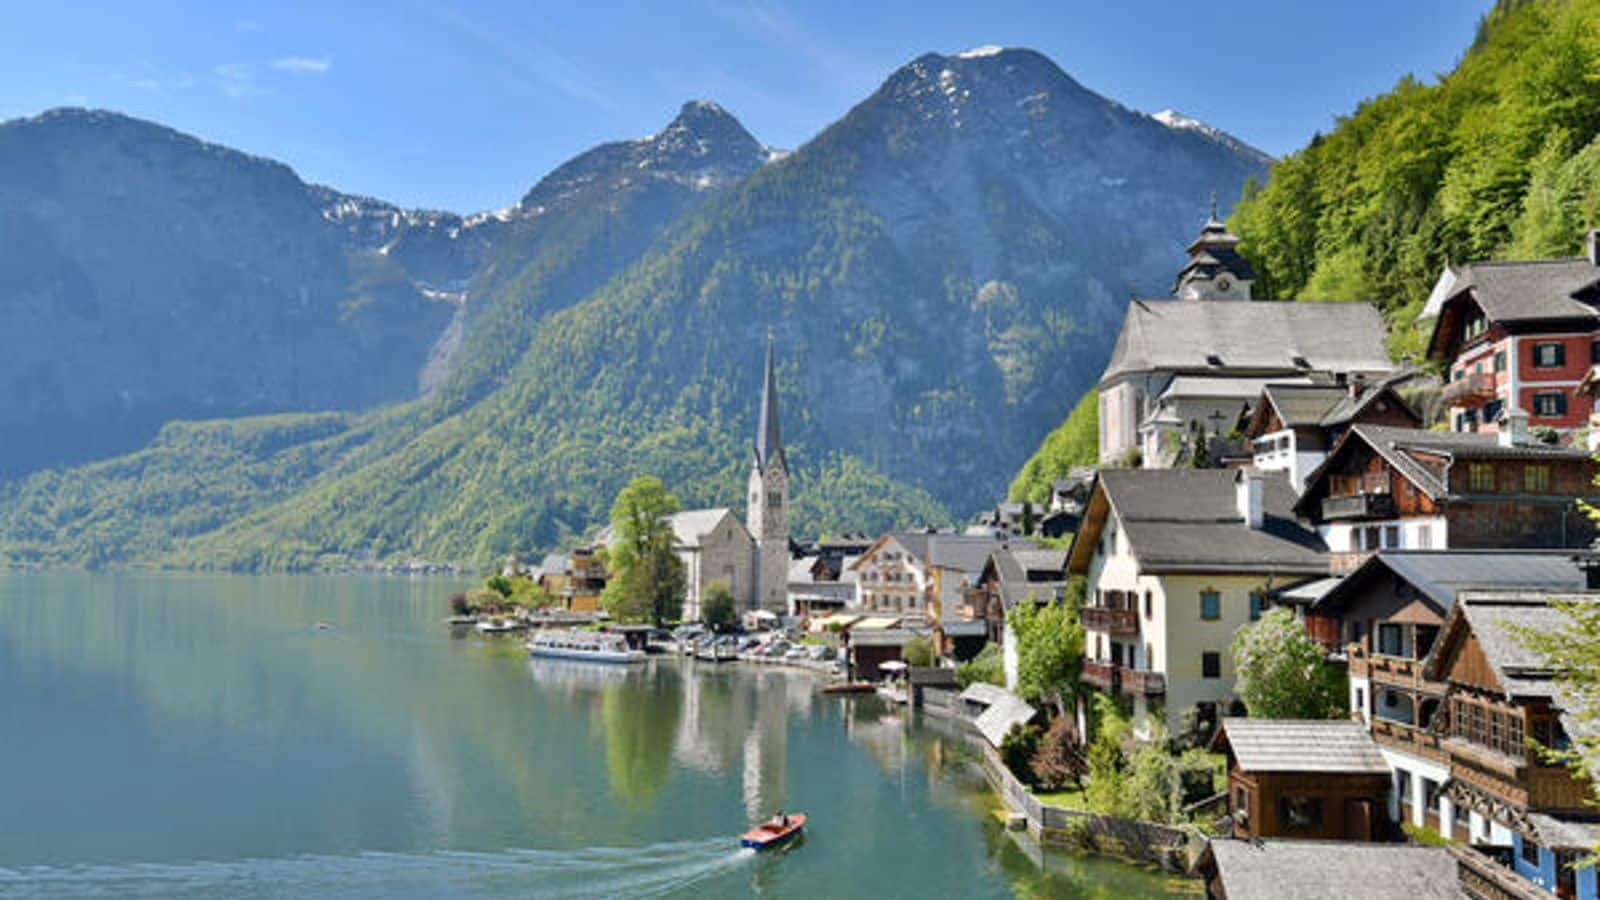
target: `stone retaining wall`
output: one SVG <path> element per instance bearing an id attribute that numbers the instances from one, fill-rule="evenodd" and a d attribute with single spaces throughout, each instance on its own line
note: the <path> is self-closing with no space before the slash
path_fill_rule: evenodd
<path id="1" fill-rule="evenodd" d="M 985 744 L 983 748 L 983 768 L 990 783 L 1012 811 L 1023 816 L 1030 834 L 1042 844 L 1078 848 L 1148 864 L 1157 865 L 1170 872 L 1188 874 L 1193 862 L 1205 845 L 1205 836 L 1195 829 L 1138 821 L 1045 805 L 1016 778 L 1002 762 L 997 751 Z"/>

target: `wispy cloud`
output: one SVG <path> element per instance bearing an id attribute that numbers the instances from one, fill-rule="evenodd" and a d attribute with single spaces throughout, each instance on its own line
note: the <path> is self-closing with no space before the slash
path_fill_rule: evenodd
<path id="1" fill-rule="evenodd" d="M 474 18 L 442 4 L 427 3 L 418 7 L 502 57 L 506 64 L 507 82 L 532 93 L 533 87 L 518 76 L 526 74 L 582 102 L 610 111 L 619 110 L 620 104 L 596 85 L 593 77 L 583 72 L 577 63 L 531 32 L 503 21 L 489 22 Z"/>
<path id="2" fill-rule="evenodd" d="M 263 95 L 271 92 L 257 83 L 255 66 L 244 62 L 231 62 L 216 65 L 212 71 L 222 92 L 229 97 L 238 98 Z"/>
<path id="3" fill-rule="evenodd" d="M 270 65 L 273 69 L 298 75 L 322 75 L 331 70 L 333 63 L 331 57 L 319 57 L 289 56 L 273 60 Z"/>

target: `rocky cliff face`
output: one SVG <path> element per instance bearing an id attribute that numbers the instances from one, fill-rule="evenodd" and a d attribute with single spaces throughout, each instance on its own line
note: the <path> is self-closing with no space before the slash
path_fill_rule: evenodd
<path id="1" fill-rule="evenodd" d="M 130 449 L 148 440 L 163 421 L 270 411 L 360 407 L 414 396 L 422 363 L 453 312 L 450 302 L 424 294 L 395 259 L 365 249 L 325 216 L 324 198 L 283 165 L 210 145 L 162 127 L 110 113 L 60 110 L 0 127 L 0 339 L 0 477 Z"/>

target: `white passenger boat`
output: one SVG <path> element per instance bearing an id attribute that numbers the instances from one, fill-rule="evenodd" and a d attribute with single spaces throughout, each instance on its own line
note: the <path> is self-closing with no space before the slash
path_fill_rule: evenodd
<path id="1" fill-rule="evenodd" d="M 645 661 L 647 654 L 643 651 L 631 649 L 621 635 L 603 632 L 592 632 L 576 630 L 546 630 L 533 633 L 526 645 L 531 656 L 563 658 L 612 663 L 633 663 Z"/>

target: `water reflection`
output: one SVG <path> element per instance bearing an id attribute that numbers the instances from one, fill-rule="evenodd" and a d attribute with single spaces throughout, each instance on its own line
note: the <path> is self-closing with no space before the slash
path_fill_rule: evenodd
<path id="1" fill-rule="evenodd" d="M 253 578 L 51 574 L 0 576 L 0 797 L 0 894 L 478 895 L 633 892 L 727 896 L 758 894 L 1000 896 L 1019 889 L 1036 865 L 985 825 L 984 790 L 959 737 L 902 716 L 875 697 L 823 697 L 810 675 L 667 659 L 631 668 L 527 657 L 519 641 L 450 634 L 440 621 L 449 583 L 347 578 Z M 748 822 L 781 808 L 805 810 L 815 823 L 809 842 L 789 854 L 751 858 L 736 854 L 733 838 Z M 1039 891 L 1080 890 L 1068 873 L 1039 883 Z M 1133 871 L 1126 893 L 1149 893 L 1148 875 Z"/>

